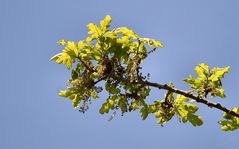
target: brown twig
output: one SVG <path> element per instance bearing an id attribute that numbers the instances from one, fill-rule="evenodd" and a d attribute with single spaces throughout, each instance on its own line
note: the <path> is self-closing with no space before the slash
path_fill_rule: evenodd
<path id="1" fill-rule="evenodd" d="M 149 86 L 154 87 L 155 87 L 159 89 L 163 89 L 173 93 L 176 93 L 182 95 L 191 99 L 193 99 L 197 102 L 205 104 L 210 107 L 212 107 L 220 110 L 226 112 L 226 113 L 234 116 L 239 118 L 239 113 L 233 112 L 235 111 L 230 110 L 218 103 L 214 103 L 207 100 L 208 99 L 198 97 L 190 93 L 184 92 L 186 91 L 179 90 L 175 88 L 171 87 L 166 84 L 164 85 L 156 83 L 154 83 L 146 81 L 143 81 L 139 83 Z"/>

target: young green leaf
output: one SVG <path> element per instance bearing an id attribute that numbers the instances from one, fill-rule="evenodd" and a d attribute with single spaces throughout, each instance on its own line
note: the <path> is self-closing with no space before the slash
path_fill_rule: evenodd
<path id="1" fill-rule="evenodd" d="M 214 81 L 212 82 L 218 81 L 225 76 L 224 75 L 224 74 L 229 72 L 230 68 L 230 66 L 222 68 L 213 68 L 212 70 L 212 74 L 209 78 L 209 80 Z"/>
<path id="2" fill-rule="evenodd" d="M 195 115 L 196 111 L 197 113 L 198 107 L 197 105 L 188 103 L 188 98 L 182 95 L 178 95 L 175 100 L 175 112 L 179 117 L 182 121 L 184 123 L 188 122 L 188 121 L 194 126 L 201 126 L 203 124 L 202 117 L 200 116 Z"/>
<path id="3" fill-rule="evenodd" d="M 101 22 L 100 20 L 100 24 L 103 31 L 104 33 L 110 26 L 110 24 L 112 20 L 111 16 L 107 15 Z"/>
<path id="4" fill-rule="evenodd" d="M 224 113 L 223 118 L 226 120 L 222 120 L 218 122 L 221 126 L 222 125 L 221 129 L 224 131 L 233 131 L 237 129 L 239 129 L 239 118 L 236 117 L 226 113 Z M 239 113 L 239 108 L 233 108 L 232 111 Z"/>
<path id="5" fill-rule="evenodd" d="M 88 30 L 88 34 L 93 35 L 91 37 L 92 39 L 96 39 L 102 34 L 102 30 L 98 27 L 98 25 L 91 23 L 87 25 Z"/>

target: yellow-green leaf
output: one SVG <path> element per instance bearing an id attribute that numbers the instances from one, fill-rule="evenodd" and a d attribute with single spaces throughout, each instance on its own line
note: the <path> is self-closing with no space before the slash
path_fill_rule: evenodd
<path id="1" fill-rule="evenodd" d="M 99 111 L 101 115 L 102 114 L 107 113 L 109 112 L 109 108 L 108 103 L 104 103 L 104 105 L 103 103 Z"/>
<path id="2" fill-rule="evenodd" d="M 72 101 L 73 107 L 75 108 L 79 107 L 80 103 L 80 97 L 78 97 L 75 93 L 75 96 L 73 100 Z"/>
<path id="3" fill-rule="evenodd" d="M 54 61 L 59 64 L 64 63 L 69 70 L 72 66 L 73 61 L 74 63 L 75 58 L 70 56 L 66 53 L 62 52 L 64 53 L 61 53 L 57 54 L 50 59 L 50 60 Z"/>
<path id="4" fill-rule="evenodd" d="M 139 34 L 138 36 L 135 32 L 134 34 L 134 31 L 126 27 L 119 27 L 121 28 L 117 28 L 115 31 L 115 33 L 119 34 L 122 33 L 124 37 L 125 36 L 128 36 L 134 38 L 139 38 Z"/>
<path id="5" fill-rule="evenodd" d="M 57 94 L 60 96 L 64 97 L 68 97 L 68 93 L 67 90 L 62 90 Z"/>
<path id="6" fill-rule="evenodd" d="M 110 27 L 110 22 L 111 24 L 112 19 L 110 15 L 107 15 L 101 22 L 100 20 L 100 24 L 103 31 L 105 32 L 107 29 L 108 28 Z"/>
<path id="7" fill-rule="evenodd" d="M 202 63 L 200 64 L 198 64 L 200 65 L 195 67 L 195 71 L 198 76 L 199 77 L 205 79 L 207 76 L 209 72 L 209 66 L 205 65 L 207 64 Z"/>
<path id="8" fill-rule="evenodd" d="M 64 45 L 68 42 L 65 40 L 61 40 L 57 42 L 59 45 Z"/>
<path id="9" fill-rule="evenodd" d="M 202 117 L 201 116 L 197 116 L 192 114 L 189 114 L 188 117 L 188 119 L 193 126 L 201 126 L 203 124 Z"/>
<path id="10" fill-rule="evenodd" d="M 91 91 L 91 97 L 95 99 L 99 98 L 98 94 L 94 91 Z"/>
<path id="11" fill-rule="evenodd" d="M 239 129 L 239 118 L 226 113 L 224 113 L 223 116 L 224 119 L 226 119 L 218 122 L 221 126 L 222 125 L 221 129 L 224 131 L 233 131 L 237 129 Z M 233 111 L 237 113 L 239 113 L 239 108 L 232 108 L 232 112 Z"/>
<path id="12" fill-rule="evenodd" d="M 98 27 L 98 25 L 91 23 L 87 25 L 88 30 L 88 34 L 92 35 L 92 38 L 95 39 L 99 37 L 102 33 L 101 29 Z"/>
<path id="13" fill-rule="evenodd" d="M 72 41 L 68 41 L 67 43 L 66 52 L 70 55 L 77 57 L 78 56 L 78 52 L 77 45 Z"/>
<path id="14" fill-rule="evenodd" d="M 224 75 L 224 74 L 229 72 L 230 68 L 230 66 L 222 68 L 213 68 L 212 70 L 212 74 L 209 78 L 209 80 L 213 81 L 217 81 L 225 76 Z"/>

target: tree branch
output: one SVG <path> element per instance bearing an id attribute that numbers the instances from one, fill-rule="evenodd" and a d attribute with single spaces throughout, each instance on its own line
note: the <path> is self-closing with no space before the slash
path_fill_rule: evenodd
<path id="1" fill-rule="evenodd" d="M 163 84 L 154 83 L 146 81 L 142 81 L 138 83 L 143 84 L 147 86 L 155 87 L 155 88 L 167 90 L 167 91 L 175 93 L 182 95 L 191 99 L 193 99 L 198 102 L 201 103 L 208 105 L 210 107 L 212 107 L 218 109 L 227 113 L 234 116 L 239 118 L 239 113 L 233 112 L 235 111 L 230 110 L 218 103 L 214 103 L 209 101 L 205 98 L 201 98 L 193 95 L 193 94 L 185 92 L 186 91 L 179 90 L 175 88 L 173 88 L 167 85 L 168 84 L 162 85 Z"/>

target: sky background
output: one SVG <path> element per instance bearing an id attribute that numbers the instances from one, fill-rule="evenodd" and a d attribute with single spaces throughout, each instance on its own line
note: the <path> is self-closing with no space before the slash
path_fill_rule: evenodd
<path id="1" fill-rule="evenodd" d="M 223 113 L 218 110 L 209 108 L 204 105 L 200 105 L 200 109 L 198 113 L 204 117 L 204 125 L 196 128 L 189 124 L 182 124 L 175 118 L 166 124 L 163 128 L 156 124 L 156 120 L 153 115 L 143 122 L 138 112 L 128 113 L 122 117 L 118 113 L 112 122 L 108 122 L 109 115 L 99 115 L 98 110 L 106 95 L 102 94 L 101 99 L 93 102 L 88 112 L 84 114 L 73 108 L 70 101 L 57 96 L 58 90 L 66 88 L 65 84 L 70 75 L 65 66 L 50 62 L 49 58 L 60 52 L 61 48 L 55 43 L 59 40 L 64 39 L 77 41 L 87 37 L 86 24 L 91 23 L 97 23 L 108 14 L 113 18 L 112 28 L 126 26 L 134 30 L 143 37 L 154 38 L 163 42 L 166 47 L 157 51 L 146 60 L 143 65 L 143 71 L 151 73 L 151 82 L 167 83 L 171 81 L 180 89 L 190 89 L 181 81 L 190 74 L 194 74 L 193 67 L 203 62 L 212 67 L 217 67 L 231 66 L 231 72 L 222 80 L 227 94 L 227 99 L 212 99 L 229 107 L 239 106 L 239 65 L 238 61 L 239 55 L 239 0 L 233 0 L 136 0 L 124 0 L 118 1 L 108 0 L 18 0 L 0 0 L 0 35 L 1 51 L 0 65 L 1 69 L 0 78 L 1 85 L 0 90 L 1 95 L 0 112 L 0 149 L 7 149 L 140 149 L 239 149 L 239 131 L 229 132 L 222 132 L 217 122 L 221 117 Z M 160 99 L 163 92 L 153 91 L 148 100 Z"/>

